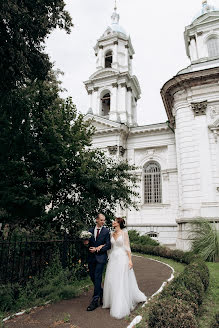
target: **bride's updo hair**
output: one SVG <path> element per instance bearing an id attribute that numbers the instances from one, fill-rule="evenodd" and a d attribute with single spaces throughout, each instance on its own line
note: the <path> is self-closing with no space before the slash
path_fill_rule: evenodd
<path id="1" fill-rule="evenodd" d="M 120 218 L 116 218 L 116 220 L 119 224 L 121 229 L 125 228 L 125 220 L 124 219 L 119 217 Z"/>

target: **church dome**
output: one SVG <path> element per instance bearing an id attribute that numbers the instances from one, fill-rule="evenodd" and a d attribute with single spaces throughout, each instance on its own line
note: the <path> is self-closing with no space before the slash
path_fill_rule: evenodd
<path id="1" fill-rule="evenodd" d="M 213 6 L 208 4 L 207 0 L 203 0 L 202 3 L 202 8 L 195 16 L 192 21 L 193 22 L 198 18 L 205 14 L 210 12 L 219 11 L 219 9 L 217 9 Z"/>
<path id="2" fill-rule="evenodd" d="M 117 12 L 116 10 L 117 10 L 116 6 L 115 5 L 114 11 L 111 17 L 112 21 L 110 27 L 113 32 L 121 33 L 127 36 L 127 33 L 126 32 L 120 24 L 119 26 L 119 22 L 120 16 Z"/>
<path id="3" fill-rule="evenodd" d="M 117 24 L 111 24 L 110 27 L 111 28 L 113 32 L 121 33 L 125 35 L 127 35 L 126 31 L 124 29 L 121 25 Z"/>

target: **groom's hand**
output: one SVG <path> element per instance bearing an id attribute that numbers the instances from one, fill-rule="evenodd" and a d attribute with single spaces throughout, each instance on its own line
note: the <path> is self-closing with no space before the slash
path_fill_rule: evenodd
<path id="1" fill-rule="evenodd" d="M 95 253 L 96 249 L 95 247 L 90 247 L 89 250 L 91 253 Z"/>

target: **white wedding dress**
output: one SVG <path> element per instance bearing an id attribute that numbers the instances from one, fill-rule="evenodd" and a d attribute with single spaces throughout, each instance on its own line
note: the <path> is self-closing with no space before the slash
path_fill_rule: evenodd
<path id="1" fill-rule="evenodd" d="M 110 308 L 110 315 L 115 318 L 120 319 L 130 314 L 130 310 L 131 312 L 139 302 L 145 302 L 147 298 L 139 289 L 137 283 L 133 268 L 132 270 L 129 269 L 129 260 L 127 252 L 131 252 L 128 234 L 128 232 L 123 230 L 121 234 L 116 241 L 111 234 L 111 249 L 109 253 L 109 259 L 106 271 L 103 294 L 103 308 Z"/>

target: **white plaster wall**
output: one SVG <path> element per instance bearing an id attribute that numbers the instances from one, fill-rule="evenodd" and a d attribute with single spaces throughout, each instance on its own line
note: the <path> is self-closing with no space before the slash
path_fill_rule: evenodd
<path id="1" fill-rule="evenodd" d="M 217 83 L 213 85 L 207 85 L 200 87 L 194 87 L 190 89 L 179 92 L 175 94 L 175 100 L 174 109 L 176 121 L 176 146 L 177 154 L 180 202 L 179 203 L 179 211 L 177 219 L 179 226 L 177 241 L 177 248 L 189 249 L 190 243 L 188 236 L 188 232 L 190 228 L 188 224 L 189 220 L 201 217 L 211 219 L 219 219 L 219 207 L 217 187 L 219 180 L 219 175 L 218 166 L 219 160 L 218 156 L 217 139 L 209 128 L 217 118 L 217 106 L 219 94 L 219 87 Z M 191 102 L 200 102 L 208 100 L 208 105 L 206 115 L 195 116 L 191 107 Z"/>
<path id="2" fill-rule="evenodd" d="M 127 142 L 127 157 L 130 164 L 135 164 L 138 168 L 137 172 L 140 179 L 138 186 L 138 191 L 141 197 L 138 199 L 139 207 L 139 211 L 132 210 L 126 213 L 128 226 L 134 228 L 143 233 L 154 231 L 158 233 L 158 240 L 163 244 L 175 244 L 176 242 L 177 231 L 176 218 L 178 211 L 178 185 L 176 161 L 176 151 L 173 131 L 168 130 L 168 131 L 148 133 L 138 135 L 130 136 Z M 156 161 L 161 165 L 162 181 L 162 204 L 144 204 L 144 192 L 143 167 L 147 162 L 152 160 Z"/>

